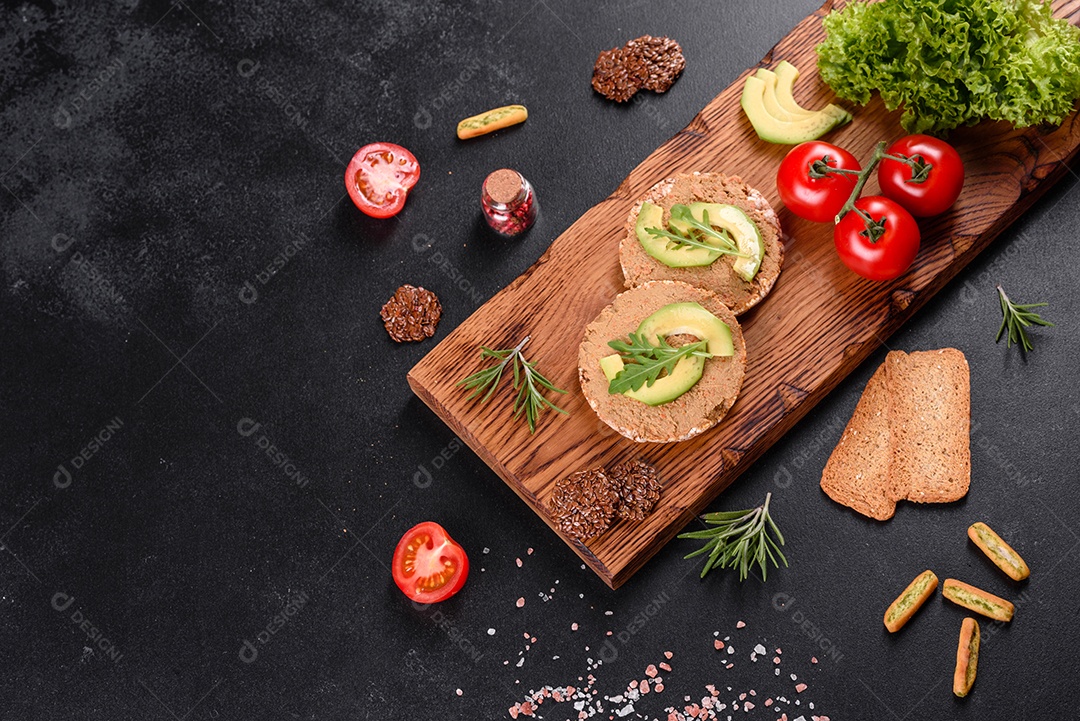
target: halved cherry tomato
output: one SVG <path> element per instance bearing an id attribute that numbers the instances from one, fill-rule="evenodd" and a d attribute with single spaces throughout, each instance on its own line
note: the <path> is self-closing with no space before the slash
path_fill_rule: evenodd
<path id="1" fill-rule="evenodd" d="M 440 525 L 434 522 L 423 522 L 406 531 L 395 550 L 392 562 L 392 576 L 399 589 L 413 601 L 426 604 L 440 602 L 456 594 L 465 583 L 469 568 L 468 558 L 461 546 L 454 542 Z"/>
<path id="2" fill-rule="evenodd" d="M 868 227 L 867 221 L 859 212 L 848 211 L 834 228 L 834 243 L 840 259 L 850 269 L 862 277 L 876 281 L 893 279 L 904 273 L 910 266 L 919 250 L 920 234 L 918 226 L 912 215 L 894 201 L 881 196 L 866 196 L 855 201 L 855 208 L 869 215 L 875 227 Z"/>
<path id="3" fill-rule="evenodd" d="M 373 143 L 359 149 L 348 164 L 345 174 L 345 185 L 354 204 L 363 212 L 371 217 L 386 218 L 397 214 L 402 208 L 409 192 L 419 179 L 420 168 L 415 156 L 405 148 L 391 143 Z"/>
<path id="4" fill-rule="evenodd" d="M 903 162 L 886 158 L 881 161 L 878 178 L 882 194 L 900 204 L 914 216 L 927 217 L 942 213 L 954 204 L 960 194 L 964 181 L 964 168 L 960 156 L 952 146 L 939 139 L 924 135 L 911 135 L 899 139 L 886 150 L 887 154 L 909 158 L 917 162 L 915 168 Z"/>
<path id="5" fill-rule="evenodd" d="M 820 177 L 813 177 L 822 173 L 814 171 L 813 165 L 820 160 L 825 166 L 859 172 L 861 166 L 856 158 L 846 150 L 822 141 L 809 141 L 796 146 L 787 155 L 779 167 L 776 184 L 781 200 L 795 215 L 814 222 L 832 222 L 851 194 L 858 177 L 853 173 L 841 173 L 829 172 Z"/>

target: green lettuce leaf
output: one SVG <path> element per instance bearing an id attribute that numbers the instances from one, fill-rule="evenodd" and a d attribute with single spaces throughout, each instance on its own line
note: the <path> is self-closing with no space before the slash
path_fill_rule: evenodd
<path id="1" fill-rule="evenodd" d="M 883 0 L 875 3 L 853 2 L 823 19 L 827 39 L 817 47 L 819 71 L 823 80 L 843 99 L 865 105 L 876 90 L 889 110 L 904 107 L 901 122 L 907 131 L 940 134 L 963 124 L 973 124 L 984 118 L 1007 121 L 1018 127 L 1044 123 L 1059 124 L 1072 110 L 1080 94 L 1080 30 L 1064 20 L 1052 18 L 1050 4 L 1034 0 Z"/>

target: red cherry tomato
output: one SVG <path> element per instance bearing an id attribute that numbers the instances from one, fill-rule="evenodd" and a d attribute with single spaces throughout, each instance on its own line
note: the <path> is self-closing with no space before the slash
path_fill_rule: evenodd
<path id="1" fill-rule="evenodd" d="M 796 146 L 787 155 L 779 167 L 777 178 L 777 189 L 784 204 L 797 216 L 816 222 L 832 222 L 850 195 L 858 178 L 852 173 L 828 173 L 821 177 L 813 177 L 815 163 L 820 160 L 824 166 L 855 171 L 861 170 L 861 165 L 852 154 L 834 145 L 820 141 L 809 141 Z"/>
<path id="2" fill-rule="evenodd" d="M 897 140 L 885 151 L 890 155 L 906 157 L 915 161 L 919 167 L 913 168 L 903 162 L 886 158 L 881 161 L 878 178 L 882 194 L 900 204 L 914 216 L 923 217 L 938 215 L 952 206 L 960 194 L 964 181 L 964 169 L 960 156 L 952 146 L 939 139 L 924 135 L 910 135 Z M 925 177 L 921 176 L 920 171 L 925 171 Z"/>
<path id="3" fill-rule="evenodd" d="M 402 208 L 409 192 L 419 179 L 420 168 L 415 156 L 405 148 L 391 143 L 373 143 L 359 149 L 348 164 L 345 174 L 345 185 L 351 199 L 360 210 L 371 217 L 386 218 L 397 214 Z"/>
<path id="4" fill-rule="evenodd" d="M 848 211 L 834 228 L 834 243 L 840 259 L 850 269 L 862 277 L 876 281 L 893 279 L 903 274 L 910 266 L 919 250 L 920 234 L 918 226 L 912 215 L 894 201 L 881 196 L 868 196 L 856 200 L 855 208 L 868 214 L 876 224 L 880 224 L 880 236 L 873 240 L 873 229 L 868 229 L 866 221 L 858 212 Z"/>
<path id="5" fill-rule="evenodd" d="M 468 558 L 461 546 L 454 542 L 439 524 L 432 522 L 423 522 L 406 531 L 395 550 L 392 562 L 392 576 L 399 589 L 413 601 L 426 604 L 440 602 L 456 594 L 465 583 L 469 568 Z"/>

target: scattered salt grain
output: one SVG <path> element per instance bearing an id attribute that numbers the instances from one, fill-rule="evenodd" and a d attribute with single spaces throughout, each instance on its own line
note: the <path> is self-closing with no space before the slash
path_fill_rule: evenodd
<path id="1" fill-rule="evenodd" d="M 571 630 L 573 631 L 577 631 L 579 627 L 578 622 L 577 624 L 576 622 L 571 624 Z"/>
<path id="2" fill-rule="evenodd" d="M 817 664 L 818 662 L 817 658 L 816 657 L 812 657 L 811 659 L 811 663 L 813 664 Z"/>
<path id="3" fill-rule="evenodd" d="M 795 690 L 799 693 L 802 693 L 805 689 L 806 691 L 807 686 L 805 683 L 800 683 L 795 686 Z"/>
<path id="4" fill-rule="evenodd" d="M 459 696 L 459 697 L 463 695 L 463 693 L 462 689 L 458 688 L 457 690 L 456 688 L 456 695 Z"/>
<path id="5" fill-rule="evenodd" d="M 717 639 L 715 640 L 714 641 L 714 648 L 717 650 L 723 649 L 724 645 L 723 641 Z"/>
<path id="6" fill-rule="evenodd" d="M 523 563 L 521 559 L 519 558 L 517 558 L 515 559 L 517 567 L 521 568 L 523 565 Z"/>
<path id="7" fill-rule="evenodd" d="M 669 660 L 673 658 L 673 653 L 670 651 L 666 651 L 665 650 L 664 655 Z"/>
<path id="8" fill-rule="evenodd" d="M 767 652 L 765 648 L 762 644 L 757 644 L 754 649 L 754 652 L 759 655 L 765 655 Z"/>
<path id="9" fill-rule="evenodd" d="M 496 629 L 494 628 L 490 628 L 487 630 L 487 634 L 490 635 L 495 635 L 496 631 Z"/>
<path id="10" fill-rule="evenodd" d="M 525 601 L 524 597 L 520 597 L 516 602 L 516 607 L 520 608 L 524 607 L 525 603 Z"/>
<path id="11" fill-rule="evenodd" d="M 534 549 L 530 547 L 530 548 L 527 549 L 527 553 L 528 555 L 532 555 L 534 551 Z"/>
<path id="12" fill-rule="evenodd" d="M 490 548 L 486 547 L 484 547 L 482 553 L 486 555 L 487 554 L 490 552 Z"/>
<path id="13" fill-rule="evenodd" d="M 736 627 L 740 629 L 745 627 L 746 623 L 745 622 L 741 620 L 737 622 Z"/>
<path id="14" fill-rule="evenodd" d="M 657 667 L 651 663 L 645 670 L 645 674 L 651 678 L 652 678 L 658 675 Z"/>

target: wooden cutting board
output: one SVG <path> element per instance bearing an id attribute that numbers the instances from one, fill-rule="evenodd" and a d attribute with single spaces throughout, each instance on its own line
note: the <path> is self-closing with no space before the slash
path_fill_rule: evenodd
<path id="1" fill-rule="evenodd" d="M 1074 113 L 1060 128 L 1013 129 L 1001 123 L 956 130 L 950 137 L 964 159 L 967 176 L 963 194 L 954 209 L 941 217 L 920 221 L 923 243 L 912 270 L 898 280 L 880 284 L 858 278 L 841 264 L 833 249 L 831 227 L 799 220 L 781 205 L 775 189 L 775 171 L 789 148 L 759 140 L 739 107 L 743 81 L 753 67 L 709 103 L 688 125 L 639 164 L 610 196 L 592 208 L 557 238 L 534 265 L 449 334 L 407 374 L 411 388 L 558 534 L 546 509 L 555 481 L 577 471 L 637 457 L 657 467 L 665 488 L 654 512 L 642 522 L 620 522 L 588 544 L 563 539 L 612 588 L 621 585 L 1025 210 L 1063 174 L 1080 145 L 1080 123 Z M 675 173 L 699 170 L 734 173 L 763 192 L 780 214 L 786 253 L 782 272 L 771 295 L 740 319 L 748 348 L 747 378 L 733 411 L 716 427 L 689 441 L 672 444 L 636 444 L 611 431 L 592 411 L 580 391 L 576 361 L 584 329 L 624 286 L 617 251 L 632 204 L 654 183 Z M 513 394 L 507 382 L 485 405 L 471 400 L 454 383 L 482 366 L 477 346 L 513 347 L 528 334 L 527 354 L 556 385 L 571 392 L 556 399 L 570 414 L 543 413 L 534 436 L 525 423 L 509 420 Z M 758 65 L 770 68 L 785 58 L 803 71 L 794 91 L 804 108 L 820 108 L 835 98 L 817 76 L 815 47 L 824 37 L 820 19 L 834 7 L 830 0 L 775 46 Z M 888 113 L 877 99 L 866 107 L 854 108 L 855 121 L 825 138 L 866 159 L 877 141 L 901 137 L 898 112 Z M 1057 17 L 1080 18 L 1080 0 L 1059 0 L 1053 3 Z M 876 181 L 869 182 L 867 194 L 877 193 Z M 816 484 L 816 476 L 799 480 Z"/>

